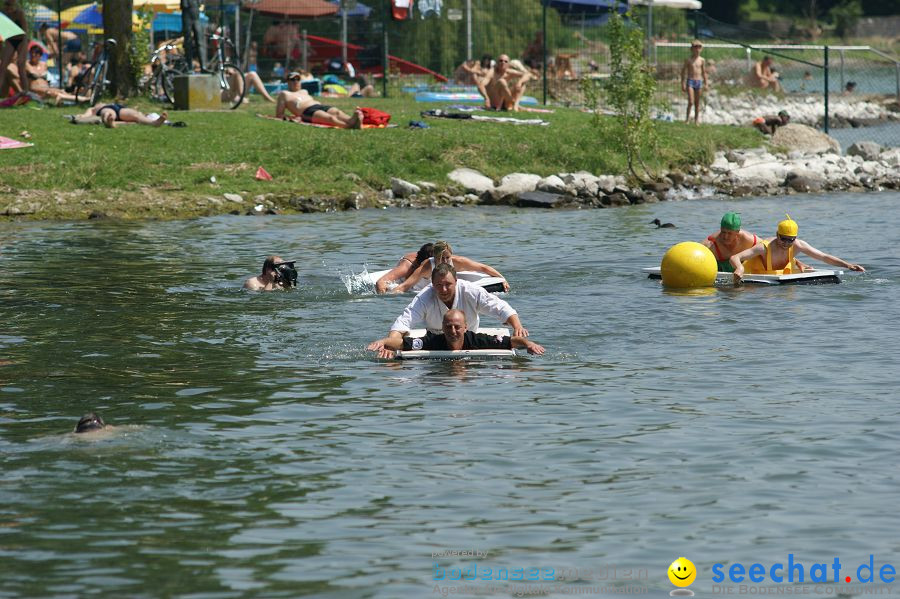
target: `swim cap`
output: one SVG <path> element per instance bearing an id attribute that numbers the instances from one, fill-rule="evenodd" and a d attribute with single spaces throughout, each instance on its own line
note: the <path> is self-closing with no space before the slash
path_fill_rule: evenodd
<path id="1" fill-rule="evenodd" d="M 790 216 L 786 214 L 787 218 L 779 223 L 777 229 L 777 234 L 789 237 L 796 237 L 798 233 L 798 225 Z"/>
<path id="2" fill-rule="evenodd" d="M 721 230 L 739 231 L 741 228 L 741 218 L 739 213 L 733 212 L 728 212 L 722 217 L 721 224 Z"/>

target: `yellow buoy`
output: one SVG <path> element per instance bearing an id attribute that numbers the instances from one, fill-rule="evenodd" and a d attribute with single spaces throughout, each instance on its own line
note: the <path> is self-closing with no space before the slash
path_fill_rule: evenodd
<path id="1" fill-rule="evenodd" d="M 681 288 L 706 287 L 714 285 L 717 272 L 717 262 L 711 250 L 700 243 L 689 241 L 676 244 L 667 251 L 662 260 L 661 267 L 661 275 L 663 284 L 668 287 Z"/>

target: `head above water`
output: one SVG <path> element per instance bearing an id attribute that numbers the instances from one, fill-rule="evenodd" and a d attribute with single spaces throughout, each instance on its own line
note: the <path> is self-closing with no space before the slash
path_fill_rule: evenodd
<path id="1" fill-rule="evenodd" d="M 264 276 L 276 269 L 276 264 L 280 263 L 283 261 L 281 257 L 276 255 L 272 255 L 265 258 L 264 263 L 262 269 L 262 275 Z"/>
<path id="2" fill-rule="evenodd" d="M 740 213 L 732 212 L 728 212 L 722 217 L 720 227 L 722 230 L 733 231 L 740 231 L 741 227 L 741 218 Z"/>
<path id="3" fill-rule="evenodd" d="M 423 262 L 427 260 L 433 255 L 433 243 L 426 243 L 421 246 L 416 255 L 414 264 L 417 266 Z"/>
<path id="4" fill-rule="evenodd" d="M 432 254 L 435 259 L 435 263 L 437 264 L 441 263 L 441 260 L 445 253 L 448 253 L 451 257 L 453 254 L 452 248 L 448 241 L 440 240 L 435 242 L 433 246 Z"/>
<path id="5" fill-rule="evenodd" d="M 91 432 L 103 429 L 105 427 L 105 423 L 101 417 L 94 412 L 90 412 L 81 417 L 74 430 L 75 433 L 84 433 Z"/>
<path id="6" fill-rule="evenodd" d="M 786 122 L 790 119 L 790 115 L 785 111 L 783 110 L 778 112 L 778 116 L 781 117 L 782 121 Z"/>
<path id="7" fill-rule="evenodd" d="M 786 219 L 779 222 L 777 229 L 777 235 L 787 237 L 796 237 L 798 234 L 798 224 L 796 221 L 792 220 L 790 216 L 786 214 Z"/>
<path id="8" fill-rule="evenodd" d="M 452 309 L 443 315 L 442 324 L 442 330 L 448 342 L 451 346 L 459 346 L 453 349 L 461 349 L 462 345 L 462 341 L 467 330 L 467 325 L 465 315 L 461 310 L 456 309 Z"/>

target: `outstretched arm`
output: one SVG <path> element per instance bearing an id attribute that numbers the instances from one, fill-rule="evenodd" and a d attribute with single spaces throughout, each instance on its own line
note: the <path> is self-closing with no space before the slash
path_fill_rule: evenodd
<path id="1" fill-rule="evenodd" d="M 796 239 L 796 250 L 804 253 L 813 258 L 834 266 L 837 266 L 860 272 L 865 272 L 865 270 L 861 265 L 848 262 L 835 256 L 822 252 L 802 240 Z"/>
<path id="2" fill-rule="evenodd" d="M 466 257 L 457 255 L 453 257 L 454 266 L 457 271 L 470 271 L 483 272 L 488 274 L 491 276 L 504 279 L 504 291 L 509 291 L 509 286 L 502 274 L 498 271 L 490 266 L 473 260 Z"/>
<path id="3" fill-rule="evenodd" d="M 413 287 L 421 278 L 427 278 L 431 273 L 431 261 L 424 261 L 405 281 L 390 291 L 393 293 L 402 293 L 407 291 Z"/>
<path id="4" fill-rule="evenodd" d="M 510 338 L 511 340 L 512 347 L 517 348 L 523 348 L 527 350 L 529 354 L 538 355 L 544 354 L 545 348 L 538 344 L 523 337 L 515 335 Z"/>
<path id="5" fill-rule="evenodd" d="M 403 337 L 401 331 L 391 331 L 387 337 L 374 341 L 367 346 L 367 350 L 373 351 L 377 353 L 379 357 L 386 358 L 391 358 L 394 356 L 393 352 L 402 349 L 403 345 Z"/>
<path id="6" fill-rule="evenodd" d="M 411 264 L 403 260 L 401 265 L 399 264 L 377 280 L 375 284 L 376 293 L 381 294 L 385 293 L 387 290 L 387 285 L 396 280 L 404 279 L 409 275 Z"/>

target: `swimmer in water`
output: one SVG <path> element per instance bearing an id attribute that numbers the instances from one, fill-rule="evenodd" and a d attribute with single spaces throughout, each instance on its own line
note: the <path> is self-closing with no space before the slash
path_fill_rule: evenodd
<path id="1" fill-rule="evenodd" d="M 98 431 L 104 429 L 106 425 L 102 418 L 94 412 L 90 412 L 81 417 L 74 430 L 75 433 L 86 433 Z"/>

